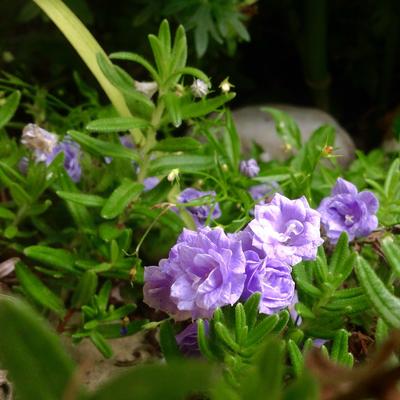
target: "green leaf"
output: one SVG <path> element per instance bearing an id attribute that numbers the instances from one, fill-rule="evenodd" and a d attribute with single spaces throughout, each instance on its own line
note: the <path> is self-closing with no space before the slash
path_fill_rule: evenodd
<path id="1" fill-rule="evenodd" d="M 63 398 L 68 385 L 72 380 L 74 367 L 73 363 L 63 350 L 58 336 L 53 333 L 48 323 L 37 316 L 33 309 L 15 298 L 10 298 L 3 295 L 0 298 L 0 323 L 1 327 L 0 334 L 0 362 L 3 368 L 8 371 L 8 376 L 14 385 L 19 400 L 30 400 L 34 399 L 47 400 L 58 400 Z"/>
<path id="2" fill-rule="evenodd" d="M 400 246 L 394 243 L 393 238 L 389 236 L 383 239 L 381 244 L 386 259 L 389 265 L 398 278 L 400 278 Z"/>
<path id="3" fill-rule="evenodd" d="M 260 322 L 251 330 L 249 332 L 247 341 L 247 345 L 250 346 L 256 345 L 262 342 L 267 335 L 271 332 L 277 324 L 279 320 L 279 317 L 276 313 L 265 318 Z"/>
<path id="4" fill-rule="evenodd" d="M 152 151 L 172 152 L 185 151 L 198 151 L 202 147 L 201 143 L 194 139 L 190 137 L 180 137 L 178 138 L 168 138 L 158 141 L 156 145 L 152 149 Z"/>
<path id="5" fill-rule="evenodd" d="M 238 352 L 240 351 L 240 347 L 238 343 L 233 339 L 231 334 L 226 326 L 220 322 L 216 322 L 215 325 L 215 329 L 217 336 L 228 348 L 234 352 Z"/>
<path id="6" fill-rule="evenodd" d="M 120 144 L 105 141 L 93 138 L 86 134 L 81 133 L 77 131 L 68 131 L 68 134 L 76 141 L 84 147 L 91 151 L 95 154 L 99 156 L 106 156 L 115 158 L 126 159 L 137 161 L 139 161 L 139 156 L 135 150 L 127 148 Z"/>
<path id="7" fill-rule="evenodd" d="M 226 119 L 226 126 L 224 130 L 224 134 L 223 136 L 224 142 L 224 146 L 226 149 L 227 154 L 231 162 L 232 168 L 237 168 L 239 164 L 241 147 L 240 138 L 236 129 L 233 118 L 232 119 L 232 114 L 228 108 L 225 113 Z"/>
<path id="8" fill-rule="evenodd" d="M 187 119 L 199 117 L 204 116 L 214 111 L 235 97 L 235 93 L 229 93 L 222 95 L 209 99 L 201 99 L 200 101 L 187 103 L 188 104 L 182 104 L 181 111 L 182 119 Z"/>
<path id="9" fill-rule="evenodd" d="M 385 180 L 384 189 L 385 196 L 388 198 L 394 197 L 395 195 L 399 193 L 400 177 L 400 158 L 396 158 L 392 163 L 389 169 L 387 176 Z"/>
<path id="10" fill-rule="evenodd" d="M 143 66 L 150 74 L 153 80 L 157 82 L 159 84 L 160 79 L 155 69 L 146 59 L 139 55 L 135 53 L 129 52 L 116 52 L 109 55 L 110 60 L 111 59 L 126 60 L 136 62 Z"/>
<path id="11" fill-rule="evenodd" d="M 81 277 L 76 288 L 72 297 L 71 303 L 74 308 L 79 309 L 84 305 L 88 304 L 92 297 L 96 292 L 98 282 L 97 275 L 94 271 L 89 270 L 84 273 Z"/>
<path id="12" fill-rule="evenodd" d="M 211 365 L 195 360 L 180 360 L 179 362 L 162 365 L 157 364 L 153 365 L 144 365 L 128 370 L 127 372 L 108 382 L 104 385 L 92 395 L 91 400 L 125 400 L 129 399 L 140 400 L 175 400 L 187 398 L 194 393 L 203 393 L 209 390 L 217 377 L 217 371 Z"/>
<path id="13" fill-rule="evenodd" d="M 346 261 L 350 253 L 348 245 L 348 238 L 347 234 L 344 230 L 340 236 L 336 245 L 329 264 L 329 269 L 332 275 L 336 275 L 338 270 L 342 268 L 342 264 L 346 263 Z"/>
<path id="14" fill-rule="evenodd" d="M 170 320 L 166 320 L 161 323 L 160 328 L 160 346 L 165 359 L 169 362 L 182 358 L 175 338 L 175 334 Z"/>
<path id="15" fill-rule="evenodd" d="M 18 280 L 26 293 L 34 300 L 39 304 L 44 307 L 55 312 L 58 316 L 62 317 L 65 315 L 65 311 L 64 304 L 61 299 L 54 294 L 48 287 L 43 284 L 41 280 L 37 278 L 35 274 L 29 270 L 27 266 L 21 262 L 18 262 L 15 267 L 16 277 L 17 275 Z"/>
<path id="16" fill-rule="evenodd" d="M 247 325 L 250 331 L 255 325 L 259 314 L 259 304 L 261 297 L 261 293 L 257 292 L 253 294 L 245 301 L 244 308 L 246 315 L 246 317 Z"/>
<path id="17" fill-rule="evenodd" d="M 391 293 L 389 291 L 370 266 L 366 260 L 359 256 L 357 259 L 356 268 L 356 273 L 359 281 L 364 290 L 367 295 L 369 300 L 374 307 L 378 314 L 388 326 L 395 328 L 400 328 L 400 300 Z"/>
<path id="18" fill-rule="evenodd" d="M 210 360 L 215 360 L 216 358 L 213 353 L 209 345 L 209 341 L 206 333 L 205 324 L 203 320 L 198 318 L 197 323 L 197 333 L 199 349 L 204 356 Z"/>
<path id="19" fill-rule="evenodd" d="M 57 195 L 61 198 L 75 203 L 83 205 L 87 207 L 101 207 L 104 205 L 105 199 L 97 195 L 86 194 L 74 192 L 58 191 L 57 190 Z"/>
<path id="20" fill-rule="evenodd" d="M 277 133 L 279 134 L 284 142 L 289 144 L 295 148 L 300 150 L 301 144 L 301 134 L 299 129 L 296 123 L 293 118 L 284 112 L 274 108 L 268 107 L 264 107 L 260 110 L 270 114 L 274 120 Z"/>
<path id="21" fill-rule="evenodd" d="M 182 68 L 186 65 L 187 57 L 187 42 L 186 35 L 184 27 L 181 24 L 177 29 L 175 35 L 174 42 L 174 46 L 171 53 L 171 72 L 174 72 Z M 176 82 L 171 82 L 174 83 Z"/>
<path id="22" fill-rule="evenodd" d="M 112 219 L 120 215 L 131 202 L 140 194 L 143 189 L 143 185 L 132 181 L 128 179 L 124 179 L 121 184 L 121 185 L 116 188 L 111 195 L 104 205 L 101 211 L 101 216 L 106 219 Z"/>
<path id="23" fill-rule="evenodd" d="M 244 343 L 247 338 L 248 329 L 246 321 L 246 313 L 244 307 L 241 303 L 237 303 L 235 307 L 235 335 L 236 341 L 240 346 Z"/>
<path id="24" fill-rule="evenodd" d="M 212 169 L 215 165 L 213 157 L 204 155 L 186 154 L 180 155 L 173 155 L 163 156 L 158 158 L 154 160 L 150 163 L 149 175 L 160 175 L 167 174 L 177 167 L 181 173 L 182 172 L 195 173 L 201 171 Z"/>
<path id="25" fill-rule="evenodd" d="M 352 358 L 351 353 L 349 357 L 348 346 L 348 333 L 345 329 L 340 329 L 335 335 L 333 342 L 331 353 L 331 359 L 336 362 L 350 367 L 349 363 L 352 363 Z"/>
<path id="26" fill-rule="evenodd" d="M 180 98 L 173 92 L 168 92 L 162 97 L 171 122 L 177 129 L 182 123 L 182 116 L 180 104 Z"/>
<path id="27" fill-rule="evenodd" d="M 289 339 L 287 343 L 287 348 L 288 354 L 292 364 L 295 377 L 298 377 L 302 375 L 304 368 L 304 359 L 302 354 L 299 348 L 295 342 L 291 339 Z"/>
<path id="28" fill-rule="evenodd" d="M 92 342 L 105 358 L 109 358 L 112 357 L 113 353 L 111 346 L 109 345 L 107 341 L 99 331 L 93 330 L 92 332 L 91 330 L 89 337 Z"/>
<path id="29" fill-rule="evenodd" d="M 90 131 L 105 133 L 114 132 L 124 132 L 133 129 L 137 128 L 141 129 L 146 128 L 150 125 L 149 122 L 143 119 L 135 117 L 114 117 L 110 118 L 104 118 L 95 120 L 90 122 L 85 128 Z"/>
<path id="30" fill-rule="evenodd" d="M 20 101 L 21 95 L 22 94 L 18 91 L 14 91 L 13 93 L 8 96 L 3 104 L 0 108 L 0 129 L 4 127 L 11 119 L 15 113 L 18 107 Z"/>
<path id="31" fill-rule="evenodd" d="M 32 246 L 24 248 L 24 254 L 28 257 L 40 262 L 51 267 L 54 267 L 62 271 L 71 272 L 76 272 L 75 267 L 74 269 L 75 257 L 71 253 L 66 250 L 62 249 L 58 249 L 45 246 L 37 245 Z"/>
<path id="32" fill-rule="evenodd" d="M 4 207 L 1 207 L 0 205 L 0 219 L 8 219 L 13 220 L 15 218 L 15 214 L 10 210 Z"/>

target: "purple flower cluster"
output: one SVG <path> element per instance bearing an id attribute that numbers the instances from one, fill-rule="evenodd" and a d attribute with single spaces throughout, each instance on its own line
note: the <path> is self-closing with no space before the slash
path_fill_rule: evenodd
<path id="1" fill-rule="evenodd" d="M 268 204 L 256 206 L 255 218 L 244 230 L 235 234 L 226 235 L 221 228 L 198 227 L 197 231 L 184 230 L 178 239 L 177 244 L 171 249 L 168 259 L 161 260 L 159 266 L 145 267 L 144 301 L 153 308 L 164 311 L 177 320 L 204 318 L 210 318 L 217 307 L 233 304 L 240 299 L 246 300 L 254 292 L 261 292 L 260 312 L 267 314 L 274 313 L 290 305 L 294 295 L 294 282 L 291 276 L 291 267 L 302 260 L 316 259 L 317 248 L 322 242 L 320 235 L 320 217 L 318 212 L 310 208 L 305 198 L 290 200 L 279 194 L 275 194 L 273 200 Z"/>
<path id="2" fill-rule="evenodd" d="M 240 242 L 229 239 L 221 228 L 212 229 L 208 227 L 202 227 L 197 232 L 184 229 L 176 244 L 170 251 L 169 258 L 161 261 L 159 266 L 147 267 L 145 270 L 144 301 L 152 307 L 166 312 L 177 320 L 204 318 L 210 318 L 216 308 L 229 304 L 233 305 L 240 297 L 244 289 L 246 260 Z"/>
<path id="3" fill-rule="evenodd" d="M 359 237 L 368 236 L 378 225 L 378 221 L 376 215 L 379 205 L 377 198 L 372 192 L 368 191 L 358 192 L 355 185 L 341 178 L 338 178 L 330 196 L 323 199 L 318 209 L 321 215 L 321 223 L 326 234 L 329 240 L 335 244 L 342 232 L 346 232 L 350 240 Z"/>
<path id="4" fill-rule="evenodd" d="M 207 204 L 195 206 L 188 206 L 186 209 L 191 215 L 197 227 L 204 226 L 211 212 L 210 218 L 213 220 L 218 219 L 221 215 L 221 211 L 218 203 L 216 203 L 213 209 Z M 182 204 L 190 203 L 197 200 L 201 199 L 202 197 L 209 196 L 215 198 L 216 194 L 214 191 L 210 191 L 204 192 L 197 190 L 193 188 L 187 188 L 180 193 L 177 198 L 177 201 Z"/>
<path id="5" fill-rule="evenodd" d="M 55 157 L 60 153 L 64 153 L 64 168 L 73 181 L 78 182 L 81 176 L 81 170 L 80 161 L 81 153 L 79 144 L 67 137 L 59 143 L 57 135 L 49 132 L 35 124 L 29 124 L 24 127 L 21 139 L 21 143 L 31 150 L 33 151 L 34 158 L 35 162 L 44 162 L 47 166 L 51 164 Z M 22 172 L 26 172 L 28 165 L 28 159 L 24 157 L 20 162 L 19 167 Z"/>

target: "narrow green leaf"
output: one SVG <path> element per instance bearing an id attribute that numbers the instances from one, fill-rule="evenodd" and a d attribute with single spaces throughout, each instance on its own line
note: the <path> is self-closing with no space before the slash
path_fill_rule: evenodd
<path id="1" fill-rule="evenodd" d="M 18 91 L 14 91 L 13 93 L 8 96 L 3 104 L 0 108 L 0 129 L 4 127 L 11 119 L 15 113 L 18 107 L 20 101 L 21 95 L 22 94 Z"/>
<path id="2" fill-rule="evenodd" d="M 72 297 L 71 303 L 74 308 L 79 309 L 84 305 L 88 304 L 92 297 L 96 292 L 98 282 L 97 275 L 94 271 L 89 270 L 84 273 L 81 277 L 76 288 Z"/>
<path id="3" fill-rule="evenodd" d="M 203 320 L 198 318 L 197 323 L 198 343 L 200 351 L 207 359 L 211 360 L 215 360 L 216 358 L 211 350 L 206 332 L 205 324 Z"/>
<path id="4" fill-rule="evenodd" d="M 111 347 L 107 342 L 107 341 L 100 332 L 94 330 L 90 333 L 89 337 L 92 342 L 105 358 L 110 358 L 113 354 L 112 348 Z"/>
<path id="5" fill-rule="evenodd" d="M 163 156 L 156 159 L 151 162 L 149 174 L 154 175 L 160 175 L 167 174 L 173 170 L 173 169 L 178 168 L 182 172 L 195 173 L 201 171 L 212 169 L 215 165 L 213 157 L 204 155 L 186 154 L 180 155 L 173 155 Z"/>
<path id="6" fill-rule="evenodd" d="M 3 368 L 8 371 L 8 376 L 14 385 L 17 397 L 21 400 L 30 400 L 34 399 L 47 400 L 58 400 L 62 398 L 73 375 L 74 366 L 72 361 L 63 350 L 58 336 L 52 332 L 50 326 L 35 313 L 33 309 L 19 300 L 1 295 L 0 300 L 0 323 L 1 327 L 0 334 L 0 362 Z"/>
<path id="7" fill-rule="evenodd" d="M 331 353 L 331 359 L 336 362 L 340 364 L 346 364 L 348 360 L 348 334 L 346 330 L 342 329 L 340 329 L 336 334 L 333 341 Z"/>
<path id="8" fill-rule="evenodd" d="M 173 92 L 168 92 L 162 97 L 171 122 L 176 128 L 180 126 L 182 123 L 182 117 L 180 103 L 180 98 Z"/>
<path id="9" fill-rule="evenodd" d="M 70 272 L 74 272 L 76 271 L 74 267 L 75 257 L 71 253 L 66 250 L 62 249 L 58 249 L 45 246 L 37 245 L 32 246 L 24 248 L 24 254 L 28 257 L 40 262 L 51 267 L 54 267 L 63 271 Z"/>
<path id="10" fill-rule="evenodd" d="M 255 326 L 259 313 L 259 304 L 261 297 L 261 293 L 257 292 L 253 294 L 245 301 L 244 308 L 246 314 L 246 318 L 247 324 L 250 330 Z"/>
<path id="11" fill-rule="evenodd" d="M 132 181 L 128 179 L 124 179 L 121 184 L 121 185 L 116 188 L 111 195 L 104 205 L 101 211 L 101 216 L 106 219 L 112 219 L 120 215 L 131 202 L 140 194 L 143 189 L 143 185 Z"/>
<path id="12" fill-rule="evenodd" d="M 240 345 L 242 345 L 247 338 L 247 333 L 248 329 L 246 321 L 246 313 L 244 307 L 241 303 L 237 303 L 235 307 L 235 334 L 236 342 Z"/>
<path id="13" fill-rule="evenodd" d="M 384 189 L 385 196 L 388 198 L 394 196 L 399 189 L 400 173 L 400 158 L 396 158 L 392 163 L 390 167 L 387 175 L 385 180 Z"/>
<path id="14" fill-rule="evenodd" d="M 166 320 L 161 323 L 160 328 L 160 346 L 163 354 L 168 363 L 169 362 L 181 358 L 181 354 L 178 347 L 175 337 L 175 334 L 170 320 Z"/>
<path id="15" fill-rule="evenodd" d="M 369 300 L 374 307 L 378 314 L 388 326 L 395 328 L 400 328 L 400 300 L 391 293 L 389 291 L 370 266 L 366 260 L 359 256 L 356 265 L 356 273 L 359 281 L 364 290 L 367 295 Z"/>
<path id="16" fill-rule="evenodd" d="M 400 247 L 396 244 L 395 244 L 392 237 L 385 237 L 382 241 L 382 243 L 381 243 L 384 254 L 389 265 L 398 278 L 400 278 Z"/>
<path id="17" fill-rule="evenodd" d="M 0 219 L 8 219 L 13 220 L 15 218 L 15 214 L 10 210 L 4 207 L 1 207 L 0 205 Z"/>
<path id="18" fill-rule="evenodd" d="M 209 99 L 203 99 L 197 102 L 193 102 L 181 105 L 181 113 L 183 119 L 187 119 L 199 117 L 207 115 L 220 107 L 235 97 L 235 93 L 229 93 L 222 95 Z"/>
<path id="19" fill-rule="evenodd" d="M 288 354 L 292 364 L 295 377 L 298 377 L 302 375 L 304 368 L 304 359 L 302 354 L 299 348 L 295 342 L 291 339 L 289 339 L 287 343 L 287 348 Z"/>
<path id="20" fill-rule="evenodd" d="M 330 272 L 334 275 L 338 272 L 336 271 L 341 268 L 343 263 L 345 263 L 350 253 L 348 245 L 348 238 L 347 234 L 344 230 L 340 236 L 336 245 L 333 253 L 330 260 L 329 267 Z"/>
<path id="21" fill-rule="evenodd" d="M 35 274 L 31 272 L 27 266 L 21 262 L 18 262 L 15 267 L 16 277 L 17 275 L 18 280 L 26 293 L 34 300 L 39 304 L 44 307 L 55 312 L 58 316 L 62 317 L 65 315 L 65 311 L 64 304 L 61 299 L 54 294 L 47 286 L 45 286 L 39 278 L 37 278 Z"/>
<path id="22" fill-rule="evenodd" d="M 141 129 L 146 128 L 150 125 L 149 122 L 141 118 L 133 117 L 114 117 L 110 118 L 103 118 L 92 121 L 85 128 L 90 131 L 105 133 L 114 132 L 125 132 L 129 130 L 137 128 Z"/>
<path id="23" fill-rule="evenodd" d="M 281 137 L 285 143 L 291 144 L 294 148 L 299 149 L 301 146 L 301 134 L 299 129 L 296 123 L 293 118 L 286 113 L 277 109 L 269 107 L 264 107 L 260 110 L 270 114 L 274 120 L 277 132 Z"/>
<path id="24" fill-rule="evenodd" d="M 264 339 L 274 328 L 277 324 L 279 320 L 279 317 L 276 313 L 265 318 L 260 322 L 249 332 L 247 342 L 246 342 L 248 346 L 252 346 L 261 343 Z"/>
<path id="25" fill-rule="evenodd" d="M 301 317 L 311 319 L 315 319 L 316 317 L 314 314 L 305 304 L 298 302 L 295 306 L 295 308 L 297 312 Z"/>
<path id="26" fill-rule="evenodd" d="M 171 53 L 171 73 L 175 72 L 186 65 L 187 57 L 187 42 L 186 35 L 184 27 L 181 24 L 177 29 L 175 35 L 174 42 L 174 46 Z"/>
<path id="27" fill-rule="evenodd" d="M 177 138 L 168 138 L 158 141 L 156 145 L 152 149 L 152 151 L 172 152 L 185 151 L 198 151 L 202 146 L 200 142 L 190 137 L 181 137 Z"/>
<path id="28" fill-rule="evenodd" d="M 224 131 L 224 144 L 229 158 L 231 162 L 233 168 L 237 168 L 239 164 L 241 144 L 239 135 L 234 124 L 234 121 L 232 117 L 232 114 L 229 109 L 226 109 L 225 115 L 226 121 L 226 128 Z"/>
<path id="29" fill-rule="evenodd" d="M 215 324 L 215 328 L 218 338 L 231 350 L 235 352 L 239 352 L 240 348 L 239 344 L 233 339 L 231 334 L 224 324 L 223 326 L 222 322 L 216 322 Z"/>
<path id="30" fill-rule="evenodd" d="M 137 161 L 139 160 L 139 156 L 135 150 L 127 148 L 120 144 L 105 141 L 93 138 L 86 134 L 81 133 L 77 131 L 68 131 L 68 133 L 73 139 L 96 155 L 101 156 L 107 156 L 115 158 L 127 159 Z"/>
<path id="31" fill-rule="evenodd" d="M 75 203 L 83 205 L 87 207 L 101 207 L 104 205 L 105 199 L 99 196 L 95 195 L 79 193 L 75 192 L 57 191 L 57 195 L 61 198 Z"/>

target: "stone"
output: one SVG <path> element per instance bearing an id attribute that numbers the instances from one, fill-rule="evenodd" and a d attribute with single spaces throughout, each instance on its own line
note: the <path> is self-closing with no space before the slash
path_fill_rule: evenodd
<path id="1" fill-rule="evenodd" d="M 333 155 L 338 155 L 338 162 L 344 167 L 348 166 L 355 157 L 355 146 L 353 141 L 350 136 L 342 126 L 329 114 L 319 109 L 282 104 L 255 105 L 247 106 L 233 110 L 232 115 L 239 135 L 241 139 L 244 153 L 249 152 L 252 142 L 255 142 L 263 148 L 264 152 L 261 157 L 262 161 L 277 160 L 286 160 L 291 154 L 285 151 L 283 142 L 276 132 L 275 124 L 271 116 L 267 113 L 260 110 L 263 107 L 271 107 L 276 108 L 288 114 L 295 120 L 299 127 L 301 134 L 303 143 L 309 138 L 314 131 L 322 125 L 327 124 L 331 125 L 335 128 L 336 136 Z"/>

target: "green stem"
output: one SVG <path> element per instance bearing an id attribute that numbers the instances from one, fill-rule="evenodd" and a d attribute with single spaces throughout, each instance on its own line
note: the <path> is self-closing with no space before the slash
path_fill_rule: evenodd
<path id="1" fill-rule="evenodd" d="M 104 51 L 89 31 L 83 24 L 61 0 L 33 0 L 47 15 L 55 24 L 65 36 L 78 53 L 82 59 L 96 78 L 120 116 L 128 117 L 132 115 L 128 107 L 122 94 L 110 83 L 101 70 L 97 62 L 96 55 L 100 53 L 107 57 Z M 137 143 L 143 142 L 143 134 L 138 130 L 134 130 L 133 134 Z"/>

